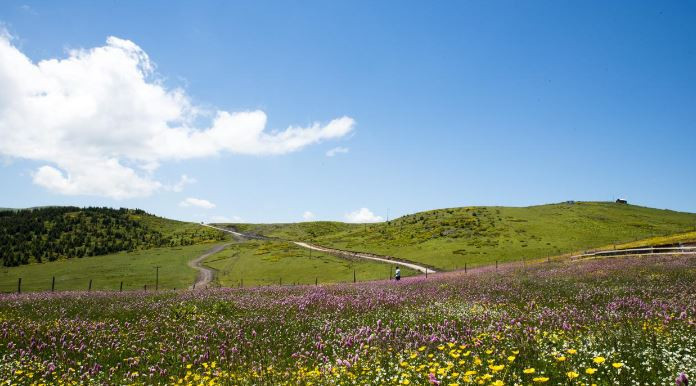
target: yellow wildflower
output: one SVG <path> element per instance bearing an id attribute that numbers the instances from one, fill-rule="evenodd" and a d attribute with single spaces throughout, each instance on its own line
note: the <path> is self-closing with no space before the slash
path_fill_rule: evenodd
<path id="1" fill-rule="evenodd" d="M 556 359 L 557 361 L 562 362 L 566 360 L 566 357 L 564 356 L 558 356 L 560 357 L 556 357 Z"/>
<path id="2" fill-rule="evenodd" d="M 594 374 L 597 370 L 596 368 L 587 368 L 585 371 L 586 373 L 590 375 Z"/>
<path id="3" fill-rule="evenodd" d="M 516 358 L 515 356 L 508 356 L 508 358 L 507 358 L 509 362 L 513 362 Z"/>
<path id="4" fill-rule="evenodd" d="M 408 366 L 408 362 L 404 361 L 403 361 L 399 364 L 403 367 L 407 367 Z"/>
<path id="5" fill-rule="evenodd" d="M 476 374 L 478 372 L 475 370 L 470 370 L 465 372 L 465 376 L 471 376 Z"/>
<path id="6" fill-rule="evenodd" d="M 579 377 L 579 375 L 578 373 L 573 371 L 570 371 L 566 373 L 566 374 L 569 379 L 573 379 Z"/>
<path id="7" fill-rule="evenodd" d="M 408 379 L 403 379 L 401 382 L 401 384 L 406 385 L 410 384 L 410 380 Z"/>
<path id="8" fill-rule="evenodd" d="M 533 381 L 537 383 L 543 383 L 547 382 L 550 378 L 546 377 L 537 377 L 533 378 Z"/>
<path id="9" fill-rule="evenodd" d="M 577 350 L 573 349 L 569 349 L 565 351 L 567 352 L 567 353 L 572 355 L 577 353 Z"/>
<path id="10" fill-rule="evenodd" d="M 525 374 L 531 374 L 535 373 L 535 369 L 533 368 L 526 368 L 528 369 L 524 369 L 523 372 Z"/>
<path id="11" fill-rule="evenodd" d="M 593 358 L 593 362 L 597 364 L 603 364 L 601 363 L 605 362 L 605 358 L 600 356 Z"/>
<path id="12" fill-rule="evenodd" d="M 616 362 L 612 364 L 613 367 L 618 369 L 619 368 L 623 367 L 624 364 L 619 362 Z"/>
<path id="13" fill-rule="evenodd" d="M 503 381 L 499 380 L 497 380 L 493 382 L 492 381 L 491 385 L 496 386 L 502 386 L 504 385 Z"/>
<path id="14" fill-rule="evenodd" d="M 506 365 L 499 364 L 501 365 L 489 365 L 489 367 L 493 372 L 497 372 L 503 370 L 505 366 Z"/>
<path id="15" fill-rule="evenodd" d="M 418 348 L 418 351 L 422 351 L 421 352 L 425 350 L 427 348 L 424 346 L 422 346 Z"/>

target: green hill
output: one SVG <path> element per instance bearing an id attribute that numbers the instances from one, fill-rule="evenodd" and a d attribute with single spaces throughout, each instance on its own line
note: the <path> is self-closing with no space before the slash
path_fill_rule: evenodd
<path id="1" fill-rule="evenodd" d="M 575 202 L 525 207 L 469 207 L 440 209 L 407 215 L 389 222 L 373 224 L 349 224 L 330 222 L 311 222 L 291 224 L 232 224 L 241 231 L 292 240 L 306 240 L 330 247 L 391 255 L 446 270 L 462 268 L 466 264 L 472 266 L 508 261 L 552 256 L 652 237 L 696 230 L 696 214 L 649 208 L 631 205 L 601 202 Z"/>
<path id="2" fill-rule="evenodd" d="M 242 284 L 246 286 L 258 286 L 282 283 L 313 284 L 317 282 L 322 284 L 343 282 L 362 281 L 388 279 L 393 275 L 393 265 L 362 259 L 348 259 L 305 249 L 287 242 L 253 240 L 246 242 L 233 244 L 223 251 L 208 258 L 205 265 L 216 270 L 215 282 L 224 287 L 235 287 Z M 402 277 L 419 274 L 415 271 L 402 267 Z"/>
<path id="3" fill-rule="evenodd" d="M 220 232 L 194 224 L 165 219 L 148 214 L 142 210 L 98 208 L 56 207 L 45 207 L 0 212 L 0 260 L 4 266 L 14 266 L 31 263 L 110 254 L 122 251 L 131 251 L 159 247 L 173 247 L 190 245 L 205 241 L 222 240 L 225 236 Z"/>

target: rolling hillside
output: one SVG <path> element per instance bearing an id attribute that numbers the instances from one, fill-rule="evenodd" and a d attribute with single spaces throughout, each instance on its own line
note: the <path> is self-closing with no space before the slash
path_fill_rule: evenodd
<path id="1" fill-rule="evenodd" d="M 696 214 L 603 202 L 575 202 L 525 207 L 468 207 L 441 209 L 411 214 L 386 223 L 368 224 L 348 224 L 332 222 L 311 222 L 291 224 L 231 224 L 239 230 L 291 240 L 305 240 L 331 247 L 390 255 L 447 270 L 462 268 L 466 264 L 472 266 L 508 261 L 552 256 L 609 245 L 624 243 L 646 238 L 696 230 Z"/>
<path id="2" fill-rule="evenodd" d="M 4 266 L 16 266 L 24 264 L 110 254 L 122 251 L 132 251 L 158 247 L 173 247 L 191 245 L 206 241 L 222 240 L 225 236 L 220 232 L 194 224 L 165 219 L 148 214 L 142 210 L 98 208 L 56 207 L 46 207 L 20 210 L 0 211 L 0 260 Z"/>
<path id="3" fill-rule="evenodd" d="M 353 259 L 343 258 L 301 248 L 291 243 L 284 242 L 252 240 L 248 242 L 233 244 L 223 251 L 212 256 L 206 260 L 205 265 L 216 270 L 216 282 L 224 287 L 271 285 L 281 283 L 314 284 L 315 282 L 323 284 L 328 283 L 352 282 L 354 274 L 357 281 L 379 280 L 391 278 L 393 271 L 393 265 L 361 259 Z M 401 272 L 404 277 L 419 274 L 415 271 L 402 267 Z"/>

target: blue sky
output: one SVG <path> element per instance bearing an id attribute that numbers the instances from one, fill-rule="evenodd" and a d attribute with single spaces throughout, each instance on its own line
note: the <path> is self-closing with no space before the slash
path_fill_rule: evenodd
<path id="1" fill-rule="evenodd" d="M 0 178 L 3 182 L 0 206 L 85 205 L 136 207 L 167 217 L 198 221 L 237 219 L 254 222 L 302 221 L 304 214 L 313 219 L 367 221 L 436 208 L 475 205 L 530 205 L 571 200 L 610 200 L 620 196 L 640 205 L 696 212 L 696 4 L 692 2 L 436 2 L 168 2 L 5 2 L 0 3 L 0 16 L 6 43 L 0 58 L 0 90 L 0 110 Z M 136 116 L 155 133 L 176 126 L 193 138 L 196 131 L 208 131 L 201 143 L 186 140 L 173 146 L 145 129 L 131 132 L 129 99 Z M 116 59 L 131 58 L 143 67 L 143 52 L 153 68 L 142 81 L 113 73 L 129 67 Z M 65 65 L 37 65 L 40 61 L 69 59 L 85 64 L 83 77 Z M 240 113 L 252 123 L 220 123 L 219 115 Z M 50 96 L 55 92 L 62 104 L 32 102 L 37 95 Z M 148 101 L 152 86 L 166 93 L 166 101 Z M 136 152 L 124 149 L 128 140 L 151 143 Z M 265 120 L 264 132 L 246 140 L 238 140 Z M 10 59 L 19 54 L 29 59 L 20 72 Z M 103 94 L 91 94 L 91 83 L 105 87 Z M 110 77 L 128 83 L 126 87 L 102 81 Z M 185 123 L 167 121 L 172 113 Z M 327 151 L 342 149 L 329 158 Z M 171 95 L 184 95 L 184 103 Z"/>

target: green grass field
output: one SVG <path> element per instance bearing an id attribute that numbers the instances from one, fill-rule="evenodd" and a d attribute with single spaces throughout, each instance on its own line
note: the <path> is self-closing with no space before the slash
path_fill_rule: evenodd
<path id="1" fill-rule="evenodd" d="M 278 284 L 280 280 L 284 284 L 314 284 L 316 280 L 320 283 L 352 282 L 354 270 L 357 281 L 387 279 L 394 270 L 394 265 L 358 259 L 346 259 L 312 251 L 310 257 L 310 251 L 285 242 L 250 241 L 242 243 L 233 244 L 223 251 L 206 259 L 205 265 L 216 270 L 216 280 L 222 287 L 238 287 L 243 282 L 243 286 L 254 286 Z M 417 273 L 413 270 L 402 268 L 402 276 L 409 276 Z"/>
<path id="2" fill-rule="evenodd" d="M 122 280 L 124 284 L 124 290 L 143 289 L 144 285 L 154 289 L 156 272 L 155 266 L 161 266 L 159 273 L 159 289 L 184 288 L 192 284 L 198 272 L 187 266 L 187 262 L 212 248 L 217 243 L 206 243 L 189 246 L 169 248 L 159 248 L 129 252 L 123 252 L 109 255 L 70 259 L 46 263 L 0 268 L 0 292 L 14 292 L 17 288 L 17 279 L 22 277 L 22 291 L 42 291 L 51 290 L 52 276 L 56 277 L 56 290 L 87 290 L 90 279 L 93 279 L 92 290 L 118 290 Z"/>
<path id="3" fill-rule="evenodd" d="M 612 245 L 611 248 L 621 249 L 636 248 L 655 246 L 661 246 L 683 244 L 696 244 L 696 230 L 691 232 L 689 232 L 663 236 L 658 236 L 632 242 L 620 244 Z"/>
<path id="4" fill-rule="evenodd" d="M 696 241 L 696 214 L 684 213 L 626 205 L 587 202 L 583 203 L 545 205 L 522 208 L 500 207 L 477 207 L 442 209 L 408 215 L 387 223 L 367 224 L 348 224 L 336 222 L 313 222 L 289 224 L 236 224 L 237 229 L 284 239 L 308 241 L 336 248 L 390 255 L 444 270 L 460 269 L 466 264 L 470 267 L 525 258 L 532 259 L 609 246 L 621 248 Z M 144 285 L 155 286 L 155 265 L 160 265 L 160 288 L 185 288 L 193 282 L 197 272 L 187 266 L 187 262 L 211 248 L 216 242 L 199 243 L 217 232 L 198 225 L 148 216 L 140 220 L 164 234 L 199 242 L 190 246 L 152 249 L 65 260 L 0 269 L 0 292 L 16 291 L 17 279 L 21 277 L 24 291 L 50 290 L 52 276 L 56 276 L 56 290 L 85 290 L 91 278 L 93 289 L 118 290 L 120 282 L 124 281 L 124 289 L 142 289 Z M 386 279 L 393 267 L 388 264 L 362 260 L 351 260 L 314 252 L 283 242 L 252 241 L 233 245 L 206 260 L 206 264 L 217 271 L 218 285 L 237 287 L 243 277 L 245 286 L 277 284 L 280 278 L 283 283 L 313 284 L 316 278 L 321 283 L 352 282 L 354 270 L 359 281 Z M 401 269 L 404 276 L 414 275 L 413 270 Z"/>
<path id="5" fill-rule="evenodd" d="M 368 224 L 347 224 L 327 222 L 312 222 L 292 224 L 249 224 L 235 225 L 239 230 L 292 240 L 308 240 L 326 246 L 395 256 L 446 270 L 462 268 L 465 263 L 470 266 L 490 264 L 497 260 L 501 262 L 552 256 L 649 238 L 696 230 L 696 214 L 603 202 L 578 202 L 524 207 L 467 207 L 435 210 L 408 215 L 386 223 Z"/>

